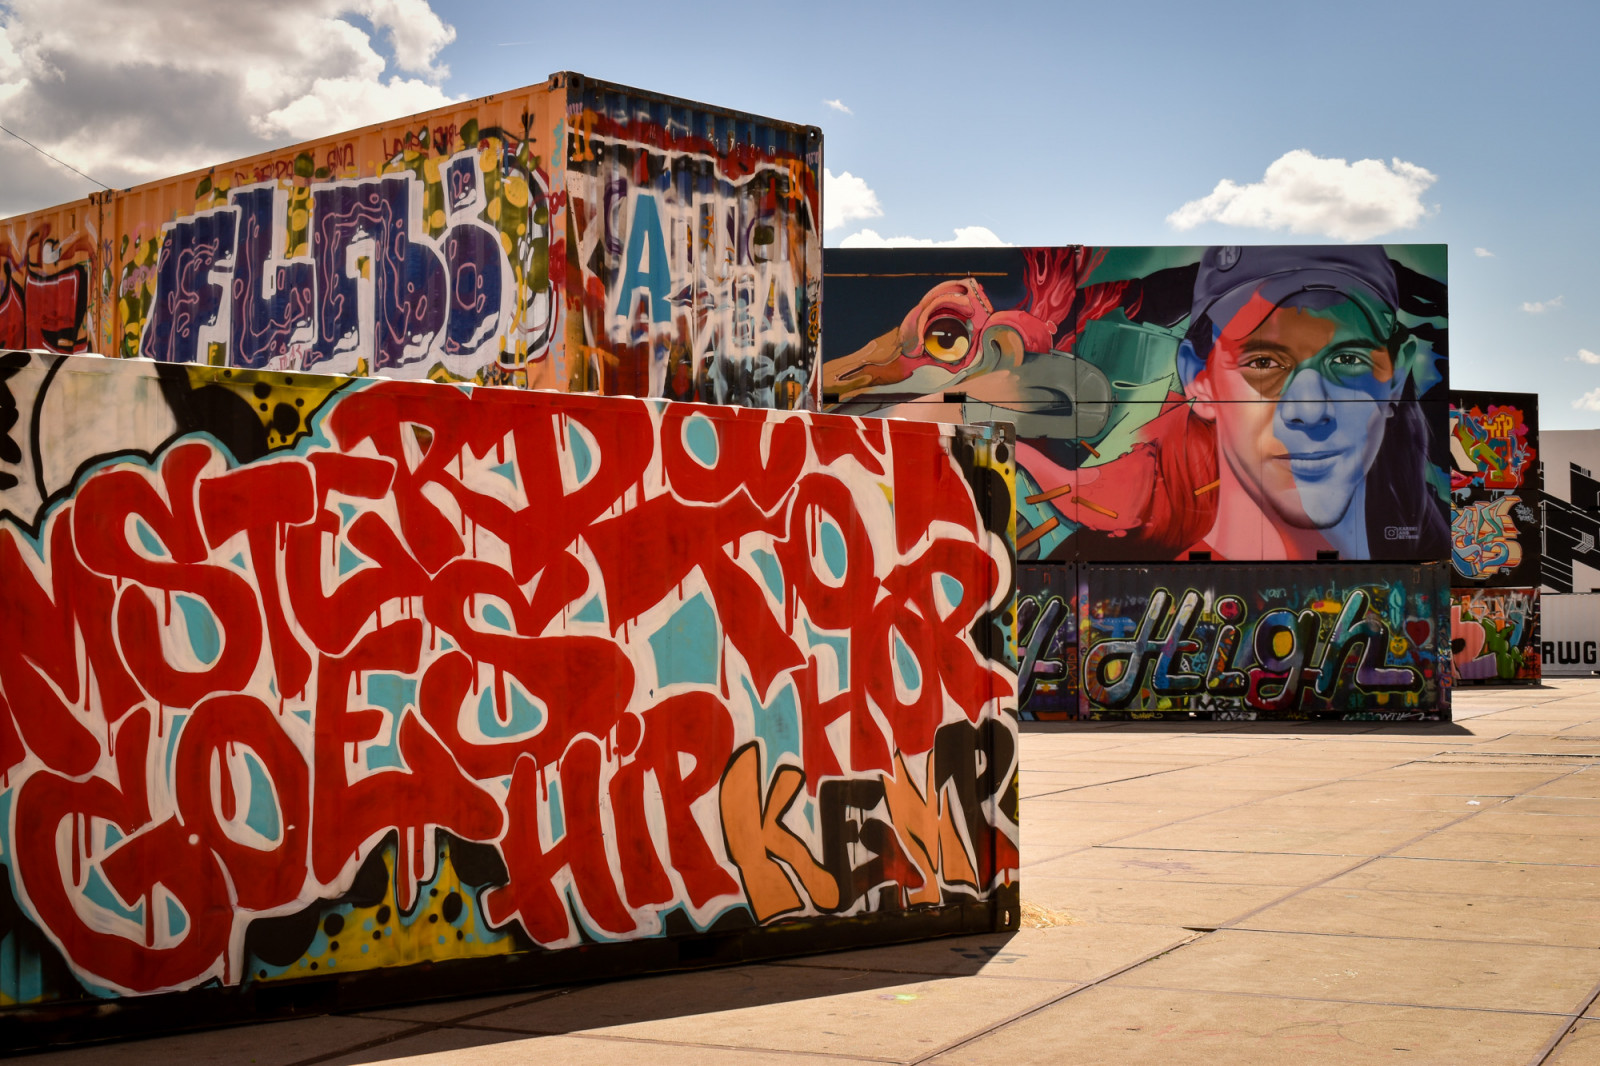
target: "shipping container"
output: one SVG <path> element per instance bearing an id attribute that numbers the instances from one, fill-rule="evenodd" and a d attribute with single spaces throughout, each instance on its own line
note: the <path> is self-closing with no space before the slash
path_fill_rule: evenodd
<path id="1" fill-rule="evenodd" d="M 1197 564 L 1176 563 L 1158 566 L 1090 565 L 1079 566 L 1081 716 L 1216 719 L 1327 718 L 1351 720 L 1450 720 L 1450 592 L 1447 564 Z"/>
<path id="2" fill-rule="evenodd" d="M 1491 685 L 1513 683 L 1537 683 L 1541 678 L 1541 594 L 1538 588 L 1476 588 L 1456 586 L 1451 589 L 1451 644 L 1455 683 L 1459 685 Z"/>
<path id="3" fill-rule="evenodd" d="M 17 412 L 0 457 L 0 908 L 0 1050 L 293 1012 L 326 1011 L 1019 926 L 1013 448 L 1008 426 L 961 427 L 638 399 L 137 360 L 0 352 L 0 407 Z"/>
<path id="4" fill-rule="evenodd" d="M 1018 553 L 1021 562 L 1309 561 L 1442 562 L 1449 558 L 1448 337 L 1446 250 L 1443 245 L 1138 247 L 827 249 L 824 398 L 828 411 L 952 422 L 995 419 L 1014 422 L 1019 440 Z M 1214 353 L 1257 341 L 1273 345 L 1273 358 Z"/>
<path id="5" fill-rule="evenodd" d="M 1590 677 L 1600 673 L 1600 592 L 1557 594 L 1545 592 L 1540 600 L 1542 673 L 1546 677 Z"/>
<path id="6" fill-rule="evenodd" d="M 373 375 L 669 398 L 786 409 L 816 409 L 820 331 L 822 142 L 819 130 L 561 73 L 539 85 L 458 104 L 10 219 L 0 226 L 0 253 L 9 281 L 0 309 L 0 340 L 9 345 L 258 370 Z"/>

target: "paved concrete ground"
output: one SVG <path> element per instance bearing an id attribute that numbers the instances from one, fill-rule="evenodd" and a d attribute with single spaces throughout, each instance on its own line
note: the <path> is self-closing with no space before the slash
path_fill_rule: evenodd
<path id="1" fill-rule="evenodd" d="M 407 1066 L 553 1061 L 565 1064 L 932 1063 L 1302 1064 L 1600 1064 L 1600 681 L 1560 681 L 1540 689 L 1458 691 L 1455 725 L 1143 723 L 1055 726 L 1023 736 L 1023 898 L 1036 925 L 1013 936 L 981 936 L 754 966 L 147 1040 L 38 1056 L 38 1063 L 403 1063 Z"/>

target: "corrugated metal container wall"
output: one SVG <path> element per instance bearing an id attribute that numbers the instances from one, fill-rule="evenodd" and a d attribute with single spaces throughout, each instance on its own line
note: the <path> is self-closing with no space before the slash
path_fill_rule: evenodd
<path id="1" fill-rule="evenodd" d="M 1088 718 L 1168 715 L 1231 719 L 1326 717 L 1350 719 L 1449 719 L 1450 665 L 1444 650 L 1450 629 L 1449 573 L 1446 564 L 1177 564 L 1154 566 L 1085 565 L 1079 568 L 1082 715 Z"/>
<path id="2" fill-rule="evenodd" d="M 116 344 L 106 354 L 247 368 L 453 379 L 559 388 L 566 385 L 549 357 L 555 304 L 548 286 L 548 136 L 538 136 L 551 120 L 550 91 L 542 86 L 481 99 L 145 185 L 111 197 L 109 231 L 116 234 L 108 314 L 117 324 Z"/>
<path id="3" fill-rule="evenodd" d="M 546 83 L 340 134 L 11 220 L 5 246 L 16 287 L 27 297 L 33 269 L 37 321 L 54 323 L 39 336 L 27 332 L 20 302 L 14 346 L 80 351 L 261 370 L 359 374 L 711 400 L 766 407 L 817 408 L 821 266 L 821 132 L 790 125 L 558 73 Z"/>
<path id="4" fill-rule="evenodd" d="M 1547 677 L 1573 676 L 1590 677 L 1600 670 L 1600 593 L 1555 594 L 1545 593 L 1540 604 L 1542 674 Z"/>
<path id="5" fill-rule="evenodd" d="M 80 200 L 0 221 L 0 267 L 5 285 L 0 293 L 0 348 L 28 348 L 67 353 L 90 351 L 95 345 L 97 330 L 96 297 L 102 278 L 97 251 L 101 243 L 100 208 L 95 197 Z"/>
<path id="6" fill-rule="evenodd" d="M 603 391 L 786 409 L 815 407 L 820 396 L 821 212 L 822 144 L 820 130 L 714 109 L 567 74 L 567 88 L 568 150 L 566 235 L 570 294 L 582 294 L 583 315 L 567 321 L 569 353 L 609 352 L 584 373 L 599 374 Z"/>
<path id="7" fill-rule="evenodd" d="M 0 850 L 9 878 L 0 878 L 0 1050 L 298 1010 L 322 1011 L 1018 926 L 1018 755 L 1015 708 L 1014 442 L 1009 425 L 957 426 L 621 398 L 0 351 L 0 394 L 24 412 L 16 436 L 45 463 L 0 491 Z"/>

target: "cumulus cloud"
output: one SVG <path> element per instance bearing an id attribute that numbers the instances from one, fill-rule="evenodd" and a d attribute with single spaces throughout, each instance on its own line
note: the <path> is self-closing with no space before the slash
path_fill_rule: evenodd
<path id="1" fill-rule="evenodd" d="M 456 34 L 424 0 L 277 0 L 272 4 L 220 4 L 207 0 L 11 0 L 0 9 L 0 98 L 6 125 L 108 185 L 124 186 L 283 146 L 287 143 L 437 107 L 453 99 L 441 87 L 449 71 L 438 59 Z M 0 188 L 0 215 L 80 197 L 94 188 L 11 139 L 2 140 L 0 156 L 8 180 Z"/>
<path id="2" fill-rule="evenodd" d="M 1583 363 L 1591 365 L 1600 365 L 1600 355 L 1587 349 L 1579 349 L 1576 356 L 1577 360 Z"/>
<path id="3" fill-rule="evenodd" d="M 1572 401 L 1572 408 L 1600 412 L 1600 388 L 1597 388 Z"/>
<path id="4" fill-rule="evenodd" d="M 1486 248 L 1482 247 L 1475 247 L 1473 250 L 1475 256 L 1482 258 L 1490 258 L 1494 257 L 1494 253 Z"/>
<path id="5" fill-rule="evenodd" d="M 833 230 L 853 222 L 881 216 L 883 212 L 877 196 L 864 180 L 846 171 L 836 176 L 825 167 L 824 176 L 824 230 Z"/>
<path id="6" fill-rule="evenodd" d="M 870 228 L 862 230 L 843 239 L 839 246 L 843 248 L 947 247 L 1010 247 L 1009 243 L 1002 240 L 990 230 L 981 226 L 956 227 L 954 239 L 942 241 L 905 236 L 885 237 Z"/>
<path id="7" fill-rule="evenodd" d="M 839 99 L 829 99 L 822 102 L 831 109 L 846 114 L 853 114 L 852 109 L 846 105 Z"/>
<path id="8" fill-rule="evenodd" d="M 1521 304 L 1521 309 L 1525 312 L 1532 314 L 1540 314 L 1561 308 L 1564 302 L 1564 295 L 1559 295 L 1554 298 L 1542 301 L 1526 301 Z"/>
<path id="9" fill-rule="evenodd" d="M 1414 228 L 1431 210 L 1422 202 L 1422 194 L 1437 181 L 1436 175 L 1420 166 L 1395 158 L 1390 163 L 1368 158 L 1351 163 L 1341 158 L 1321 158 L 1305 150 L 1292 150 L 1270 164 L 1260 182 L 1241 185 L 1223 178 L 1209 195 L 1187 203 L 1166 217 L 1170 226 L 1186 231 L 1206 222 L 1327 237 L 1347 241 L 1367 240 L 1395 230 Z"/>

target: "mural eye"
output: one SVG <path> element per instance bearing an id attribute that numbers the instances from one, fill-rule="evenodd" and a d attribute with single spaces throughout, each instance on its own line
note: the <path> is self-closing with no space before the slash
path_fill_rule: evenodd
<path id="1" fill-rule="evenodd" d="M 926 329 L 923 340 L 925 350 L 931 356 L 944 362 L 955 362 L 964 357 L 970 348 L 971 331 L 969 323 L 958 318 L 945 316 L 934 320 Z"/>

